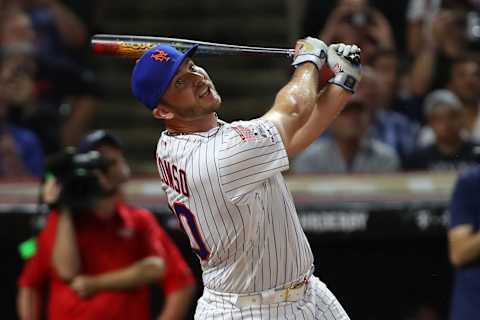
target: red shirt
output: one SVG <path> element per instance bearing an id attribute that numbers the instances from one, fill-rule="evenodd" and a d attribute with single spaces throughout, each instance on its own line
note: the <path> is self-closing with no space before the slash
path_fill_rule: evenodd
<path id="1" fill-rule="evenodd" d="M 130 207 L 121 202 L 117 205 L 116 215 L 110 220 L 103 221 L 90 214 L 80 215 L 75 221 L 76 236 L 82 263 L 82 274 L 89 275 L 94 275 L 127 267 L 139 260 L 148 256 L 159 256 L 166 260 L 166 270 L 164 279 L 160 284 L 166 295 L 195 282 L 191 271 L 173 242 L 166 233 L 159 225 L 152 214 L 148 210 Z M 86 299 L 82 299 L 64 282 L 59 278 L 51 264 L 51 260 L 56 231 L 58 215 L 55 211 L 49 215 L 46 227 L 42 230 L 37 239 L 37 252 L 25 265 L 18 282 L 20 287 L 40 287 L 47 283 L 51 286 L 48 307 L 48 319 L 53 320 L 62 319 L 85 319 L 89 320 L 98 319 L 120 320 L 125 319 L 150 319 L 149 292 L 148 286 L 124 291 L 106 291 L 100 292 Z"/>

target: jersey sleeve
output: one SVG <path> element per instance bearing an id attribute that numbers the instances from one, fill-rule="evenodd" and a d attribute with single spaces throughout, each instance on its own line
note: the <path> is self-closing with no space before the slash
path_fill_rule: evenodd
<path id="1" fill-rule="evenodd" d="M 454 188 L 450 204 L 450 210 L 449 229 L 453 228 L 459 225 L 471 225 L 476 230 L 478 229 L 479 221 L 478 222 L 479 217 L 478 213 L 480 209 L 480 201 L 477 194 L 480 186 L 480 172 L 478 169 L 466 173 L 460 176 L 457 181 Z"/>
<path id="2" fill-rule="evenodd" d="M 144 213 L 144 217 L 148 225 L 145 239 L 145 243 L 148 248 L 146 254 L 149 256 L 159 256 L 165 260 L 166 269 L 163 278 L 159 283 L 166 295 L 167 295 L 194 283 L 195 281 L 193 274 L 191 270 L 173 241 L 168 235 L 160 226 L 154 216 L 149 212 L 145 210 Z"/>
<path id="3" fill-rule="evenodd" d="M 37 251 L 31 258 L 27 260 L 22 269 L 18 282 L 18 287 L 30 287 L 39 288 L 43 286 L 48 280 L 51 265 L 50 263 L 57 222 L 57 215 L 53 213 L 49 215 L 46 226 L 38 235 L 36 239 Z"/>
<path id="4" fill-rule="evenodd" d="M 221 187 L 228 198 L 233 202 L 237 202 L 250 192 L 275 175 L 289 168 L 289 163 L 288 156 L 280 135 L 277 129 L 272 122 L 262 119 L 257 119 L 250 121 L 242 121 L 231 123 L 224 133 L 223 142 L 217 156 Z"/>

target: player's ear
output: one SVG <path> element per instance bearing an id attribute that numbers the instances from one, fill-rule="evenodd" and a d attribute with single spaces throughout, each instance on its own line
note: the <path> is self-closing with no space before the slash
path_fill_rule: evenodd
<path id="1" fill-rule="evenodd" d="M 161 104 L 157 105 L 152 111 L 152 114 L 155 118 L 163 120 L 169 120 L 173 118 L 174 114 L 167 108 Z"/>

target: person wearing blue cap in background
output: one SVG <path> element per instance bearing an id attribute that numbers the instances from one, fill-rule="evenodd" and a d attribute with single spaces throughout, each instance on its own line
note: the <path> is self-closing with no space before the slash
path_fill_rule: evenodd
<path id="1" fill-rule="evenodd" d="M 96 151 L 108 162 L 108 167 L 98 172 L 102 187 L 97 200 L 91 209 L 73 214 L 66 204 L 57 206 L 48 216 L 47 224 L 37 237 L 37 252 L 27 262 L 18 281 L 19 289 L 18 295 L 19 319 L 41 319 L 42 287 L 49 286 L 48 305 L 48 319 L 107 319 L 112 320 L 151 319 L 149 284 L 158 284 L 162 289 L 165 298 L 157 320 L 176 320 L 185 318 L 192 301 L 195 287 L 195 280 L 191 270 L 173 241 L 160 226 L 151 212 L 128 205 L 123 195 L 123 185 L 128 180 L 130 170 L 123 153 L 120 141 L 113 135 L 103 130 L 97 130 L 86 136 L 80 143 L 77 155 L 85 155 L 92 151 Z M 45 189 L 49 189 L 50 202 L 56 199 L 59 189 L 52 184 L 52 180 L 47 179 Z M 86 201 L 84 195 L 78 194 L 81 200 Z"/>
<path id="2" fill-rule="evenodd" d="M 313 276 L 313 255 L 296 213 L 292 198 L 280 173 L 290 168 L 288 158 L 300 152 L 310 144 L 327 128 L 349 99 L 361 77 L 360 50 L 356 45 L 335 44 L 328 46 L 321 40 L 309 37 L 297 42 L 293 64 L 296 68 L 290 80 L 278 93 L 270 110 L 259 119 L 227 123 L 218 119 L 216 113 L 221 104 L 221 98 L 207 72 L 192 61 L 196 46 L 183 53 L 167 45 L 159 45 L 146 52 L 137 62 L 132 73 L 131 84 L 133 95 L 152 112 L 153 117 L 164 121 L 167 129 L 161 133 L 156 152 L 158 172 L 172 211 L 179 219 L 202 266 L 204 290 L 196 308 L 195 319 L 308 319 L 329 319 L 344 320 L 349 318 L 337 299 L 317 277 Z M 326 63 L 334 75 L 324 90 L 320 92 L 320 71 Z"/>

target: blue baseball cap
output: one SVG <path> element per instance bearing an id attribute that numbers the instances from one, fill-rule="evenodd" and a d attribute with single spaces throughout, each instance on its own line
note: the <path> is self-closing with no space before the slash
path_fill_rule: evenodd
<path id="1" fill-rule="evenodd" d="M 137 62 L 132 73 L 131 86 L 133 95 L 147 107 L 152 110 L 156 107 L 184 60 L 194 54 L 199 45 L 195 45 L 184 53 L 168 45 L 160 44 L 145 52 Z"/>

